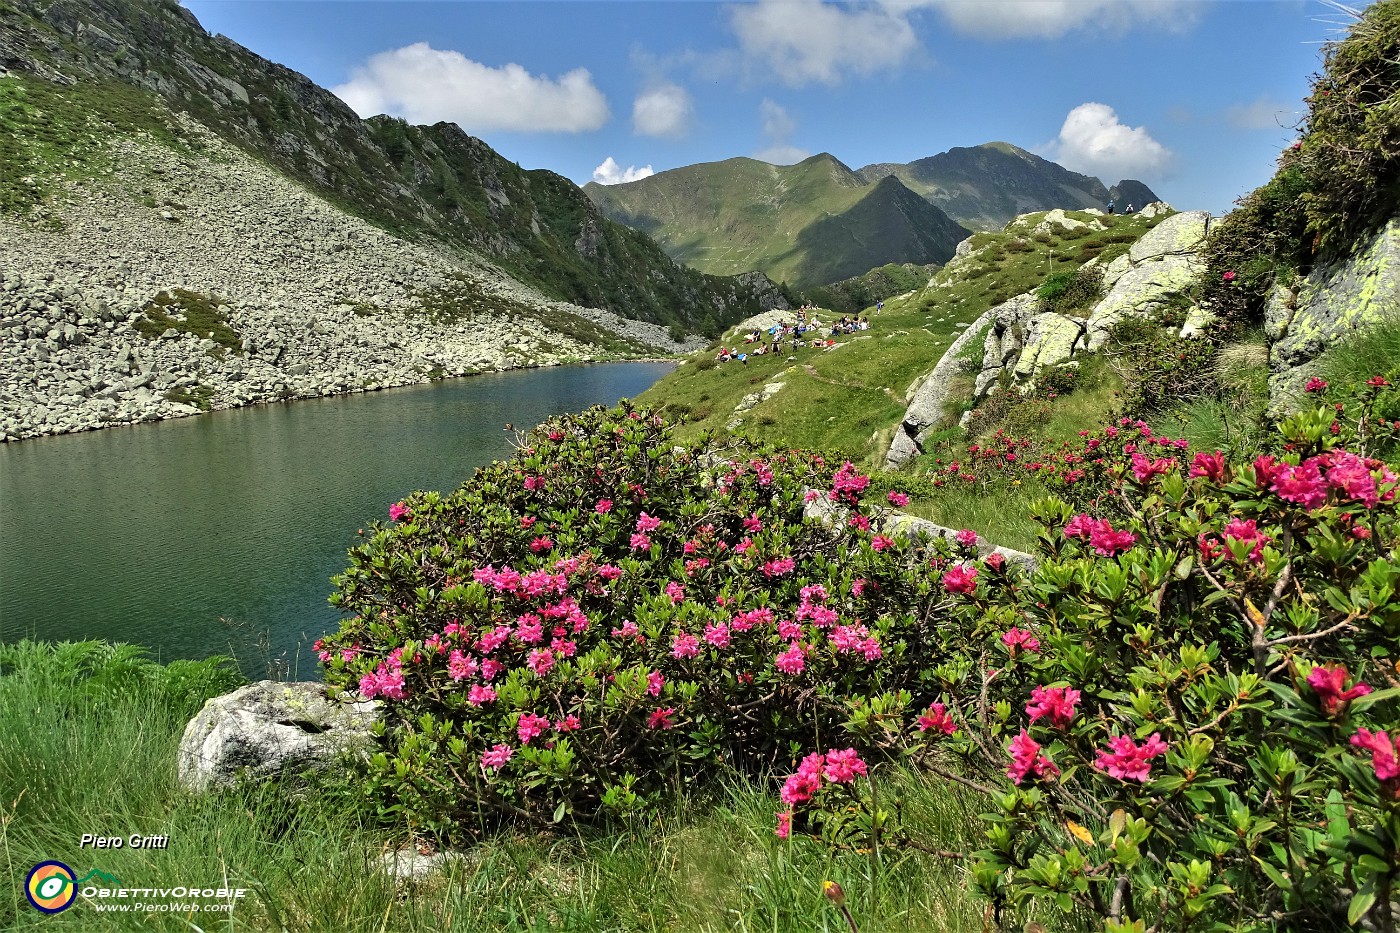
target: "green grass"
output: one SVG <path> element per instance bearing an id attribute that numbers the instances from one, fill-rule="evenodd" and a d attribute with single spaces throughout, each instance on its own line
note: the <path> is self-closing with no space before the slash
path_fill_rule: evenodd
<path id="1" fill-rule="evenodd" d="M 168 329 L 212 340 L 227 351 L 241 355 L 242 336 L 229 325 L 227 313 L 223 308 L 225 303 L 215 295 L 207 295 L 180 288 L 169 291 L 161 291 L 143 308 L 143 317 L 133 326 L 148 340 L 157 339 Z"/>
<path id="2" fill-rule="evenodd" d="M 134 648 L 91 643 L 54 646 L 25 642 L 0 646 L 0 854 L 7 876 L 20 881 L 38 860 L 60 859 L 81 874 L 99 867 L 129 887 L 208 883 L 249 889 L 231 915 L 107 914 L 81 902 L 51 918 L 30 909 L 17 883 L 0 890 L 0 927 L 7 930 L 176 931 L 207 930 L 348 933 L 442 931 L 842 931 L 844 922 L 820 892 L 824 878 L 841 882 L 863 933 L 914 931 L 949 933 L 978 928 L 983 905 L 968 892 L 961 865 L 932 856 L 889 849 L 834 852 L 811 838 L 777 839 L 773 834 L 776 789 L 737 779 L 634 824 L 609 830 L 566 829 L 555 835 L 500 834 L 473 847 L 445 873 L 418 884 L 397 886 L 376 868 L 378 857 L 403 841 L 392 825 L 378 823 L 337 784 L 264 783 L 217 795 L 189 796 L 176 786 L 175 754 L 182 729 L 206 697 L 225 692 L 240 681 L 230 665 L 221 661 L 153 664 Z M 929 846 L 965 851 L 978 847 L 977 815 L 986 804 L 936 780 L 885 765 L 876 770 L 883 798 L 900 807 L 906 826 Z M 77 847 L 82 832 L 122 836 L 168 834 L 168 850 L 95 850 Z"/>
<path id="3" fill-rule="evenodd" d="M 28 213 L 52 194 L 59 180 L 97 177 L 113 167 L 112 157 L 104 141 L 111 136 L 149 133 L 161 143 L 174 147 L 181 145 L 168 120 L 169 114 L 153 95 L 114 81 L 84 81 L 67 88 L 14 73 L 0 80 L 0 166 L 0 213 Z"/>

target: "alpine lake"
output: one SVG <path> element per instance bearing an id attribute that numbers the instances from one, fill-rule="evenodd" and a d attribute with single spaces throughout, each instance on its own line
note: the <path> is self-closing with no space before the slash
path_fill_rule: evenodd
<path id="1" fill-rule="evenodd" d="M 375 520 L 388 521 L 388 506 L 416 489 L 451 491 L 479 467 L 512 455 L 513 426 L 526 430 L 554 415 L 637 396 L 672 367 L 654 362 L 558 367 L 484 375 L 386 391 L 237 409 L 181 419 L 0 445 L 0 643 L 28 637 L 49 641 L 104 639 L 142 645 L 161 661 L 231 654 L 249 677 L 317 678 L 311 642 L 338 627 L 340 613 L 328 604 L 332 576 L 344 570 L 359 530 Z"/>

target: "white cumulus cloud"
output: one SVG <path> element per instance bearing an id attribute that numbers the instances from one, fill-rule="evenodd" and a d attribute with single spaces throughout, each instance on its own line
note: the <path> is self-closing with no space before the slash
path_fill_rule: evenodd
<path id="1" fill-rule="evenodd" d="M 811 153 L 790 143 L 789 139 L 796 130 L 797 126 L 796 120 L 780 105 L 770 99 L 765 98 L 760 104 L 759 110 L 763 134 L 766 140 L 766 145 L 754 154 L 754 158 L 776 165 L 785 165 L 797 163 L 808 157 Z"/>
<path id="2" fill-rule="evenodd" d="M 642 167 L 630 166 L 624 169 L 617 163 L 613 157 L 609 156 L 598 166 L 594 169 L 592 177 L 595 182 L 604 185 L 611 185 L 636 181 L 654 175 L 654 170 L 650 164 Z"/>
<path id="3" fill-rule="evenodd" d="M 955 29 L 963 34 L 990 39 L 1057 38 L 1076 30 L 1122 33 L 1139 26 L 1178 32 L 1189 28 L 1198 20 L 1202 4 L 1188 0 L 885 0 L 884 7 L 902 12 L 921 7 L 936 8 Z"/>
<path id="4" fill-rule="evenodd" d="M 683 136 L 689 131 L 693 113 L 693 103 L 687 91 L 676 84 L 668 83 L 648 89 L 635 99 L 633 109 L 633 129 L 637 135 L 674 138 Z"/>
<path id="5" fill-rule="evenodd" d="M 731 25 L 749 68 L 774 74 L 780 81 L 796 88 L 814 83 L 837 85 L 849 74 L 866 74 L 899 66 L 919 44 L 912 27 L 905 13 L 884 6 L 862 7 L 839 6 L 815 0 L 760 0 L 751 4 L 737 5 L 731 9 Z"/>
<path id="6" fill-rule="evenodd" d="M 1056 141 L 1049 147 L 1051 158 L 1068 168 L 1086 174 L 1097 176 L 1110 185 L 1121 179 L 1160 177 L 1172 160 L 1171 151 L 1151 137 L 1146 127 L 1131 127 L 1121 122 L 1113 108 L 1103 103 L 1089 102 L 1076 107 L 1067 114 Z"/>
<path id="7" fill-rule="evenodd" d="M 454 122 L 469 132 L 497 130 L 563 132 L 581 132 L 600 128 L 609 118 L 608 104 L 587 70 L 579 67 L 556 78 L 532 75 L 517 63 L 495 68 L 472 60 L 455 51 L 435 49 L 423 42 L 376 54 L 355 70 L 349 81 L 331 90 L 362 117 L 387 112 L 417 123 Z"/>

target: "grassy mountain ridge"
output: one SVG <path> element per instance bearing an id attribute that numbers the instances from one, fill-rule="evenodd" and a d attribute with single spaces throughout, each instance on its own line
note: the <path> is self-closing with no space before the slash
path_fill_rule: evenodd
<path id="1" fill-rule="evenodd" d="M 744 157 L 674 169 L 635 182 L 606 186 L 589 183 L 583 189 L 608 217 L 654 236 L 673 258 L 711 273 L 735 273 L 757 268 L 772 278 L 800 286 L 823 284 L 854 276 L 887 262 L 944 262 L 968 232 L 896 181 L 870 184 L 830 154 L 821 153 L 792 166 L 777 166 Z"/>
<path id="2" fill-rule="evenodd" d="M 299 74 L 256 55 L 226 37 L 208 35 L 190 12 L 169 0 L 22 0 L 7 5 L 0 40 L 0 66 L 71 88 L 78 84 L 90 90 L 127 86 L 151 93 L 172 109 L 186 111 L 220 135 L 350 213 L 413 241 L 436 242 L 477 252 L 547 295 L 653 322 L 712 328 L 781 300 L 780 293 L 760 277 L 721 279 L 679 266 L 644 236 L 607 220 L 571 182 L 552 172 L 524 170 L 450 123 L 416 128 L 388 117 L 363 121 L 334 95 Z"/>
<path id="3" fill-rule="evenodd" d="M 1053 209 L 1105 208 L 1110 197 L 1116 200 L 1120 209 L 1133 202 L 1138 208 L 1159 198 L 1143 183 L 1126 179 L 1109 189 L 1097 178 L 1076 173 L 1006 142 L 990 142 L 974 147 L 959 147 L 905 164 L 881 163 L 861 167 L 856 174 L 870 182 L 893 175 L 959 223 L 976 231 L 998 229 L 1020 214 Z"/>

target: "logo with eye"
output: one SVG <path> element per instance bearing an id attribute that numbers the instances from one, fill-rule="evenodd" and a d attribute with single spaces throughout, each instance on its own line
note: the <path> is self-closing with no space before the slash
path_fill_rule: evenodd
<path id="1" fill-rule="evenodd" d="M 64 863 L 57 861 L 45 861 L 35 865 L 26 878 L 25 893 L 28 900 L 37 911 L 50 914 L 61 912 L 71 906 L 77 895 L 77 884 L 73 870 Z"/>

